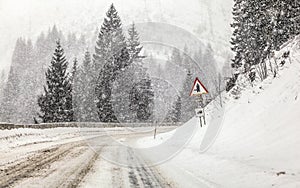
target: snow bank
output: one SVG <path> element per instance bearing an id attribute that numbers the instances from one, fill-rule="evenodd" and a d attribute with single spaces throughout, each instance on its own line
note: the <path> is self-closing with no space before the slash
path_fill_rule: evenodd
<path id="1" fill-rule="evenodd" d="M 34 144 L 46 142 L 52 142 L 61 140 L 69 138 L 81 136 L 78 130 L 78 128 L 64 128 L 42 129 L 20 128 L 18 129 L 4 130 L 0 130 L 0 139 L 1 151 L 5 151 L 13 148 L 27 145 L 32 144 Z"/>
<path id="2" fill-rule="evenodd" d="M 150 137 L 146 137 L 142 139 L 137 140 L 136 145 L 139 148 L 146 148 L 153 147 L 157 146 L 161 144 L 167 140 L 172 137 L 173 134 L 174 136 L 175 130 L 165 133 L 163 133 L 156 135 L 156 137 L 154 140 L 154 136 Z"/>
<path id="3" fill-rule="evenodd" d="M 227 95 L 226 98 L 225 113 L 222 128 L 212 146 L 205 152 L 200 152 L 200 146 L 211 124 L 203 128 L 196 129 L 195 135 L 191 141 L 179 155 L 159 167 L 173 178 L 178 178 L 180 186 L 182 181 L 191 185 L 188 186 L 223 187 L 300 187 L 300 152 L 299 148 L 300 142 L 300 95 L 300 52 L 295 44 L 290 44 L 294 46 L 289 48 L 291 51 L 291 59 L 292 63 L 287 63 L 279 72 L 279 76 L 275 78 L 269 77 L 263 83 L 258 83 L 254 86 L 246 86 L 241 93 L 240 98 L 234 99 Z M 138 141 L 137 144 L 141 146 L 153 146 L 159 142 L 148 137 Z M 171 134 L 166 133 L 157 137 L 161 143 L 169 139 Z M 190 124 L 197 124 L 197 119 L 194 118 L 182 127 L 190 126 Z M 222 117 L 215 117 L 208 111 L 208 117 L 213 119 Z M 215 105 L 213 103 L 207 108 L 210 108 Z M 182 186 L 188 185 L 183 183 Z M 181 177 L 177 177 L 179 173 Z"/>

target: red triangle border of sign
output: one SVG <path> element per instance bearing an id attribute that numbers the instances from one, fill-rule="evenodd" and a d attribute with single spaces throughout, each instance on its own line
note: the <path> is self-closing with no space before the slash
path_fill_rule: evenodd
<path id="1" fill-rule="evenodd" d="M 192 87 L 190 94 L 191 97 L 193 95 L 191 95 L 193 91 L 193 87 L 194 88 L 197 81 L 198 81 L 203 88 L 204 88 L 207 93 L 209 93 L 205 86 L 204 86 L 198 78 L 197 76 Z"/>

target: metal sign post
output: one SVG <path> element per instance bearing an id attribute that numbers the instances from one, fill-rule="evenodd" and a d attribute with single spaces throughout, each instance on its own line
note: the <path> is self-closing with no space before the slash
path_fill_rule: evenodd
<path id="1" fill-rule="evenodd" d="M 202 94 L 207 94 L 208 92 L 208 91 L 205 87 L 200 81 L 197 77 L 194 82 L 194 84 L 190 93 L 190 96 L 197 96 L 197 101 L 199 105 L 199 107 L 195 109 L 196 115 L 196 117 L 199 117 L 200 123 L 200 127 L 202 127 L 202 118 L 203 120 L 204 125 L 206 125 L 205 114 L 203 106 L 204 106 L 204 102 L 203 99 Z"/>
<path id="2" fill-rule="evenodd" d="M 196 101 L 199 103 L 199 107 L 195 109 L 196 115 L 196 117 L 199 117 L 200 125 L 201 128 L 202 126 L 202 121 L 203 119 L 203 124 L 206 125 L 205 116 L 205 112 L 203 106 L 202 108 L 203 104 L 203 99 L 201 95 L 200 94 L 198 100 L 200 101 Z"/>

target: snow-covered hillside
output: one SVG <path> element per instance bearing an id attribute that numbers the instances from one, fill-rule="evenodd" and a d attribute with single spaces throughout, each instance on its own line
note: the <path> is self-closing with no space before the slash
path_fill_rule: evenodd
<path id="1" fill-rule="evenodd" d="M 210 116 L 213 114 L 207 114 L 210 119 L 214 119 L 223 118 L 222 128 L 212 146 L 206 152 L 200 150 L 203 149 L 203 138 L 205 134 L 209 134 L 208 129 L 213 124 L 209 124 L 202 128 L 199 127 L 188 146 L 178 155 L 174 158 L 159 166 L 160 170 L 167 172 L 172 179 L 177 179 L 180 186 L 191 187 L 227 187 L 300 187 L 300 152 L 299 148 L 300 140 L 300 97 L 300 55 L 299 44 L 291 43 L 277 54 L 279 54 L 291 48 L 291 63 L 287 62 L 285 66 L 281 67 L 279 72 L 279 76 L 275 78 L 271 77 L 267 78 L 264 82 L 255 84 L 255 86 L 246 86 L 242 91 L 239 99 L 234 99 L 226 94 L 225 105 L 225 112 L 224 116 Z M 150 137 L 138 141 L 139 147 L 151 147 L 159 144 L 157 140 L 153 141 Z M 178 130 L 199 124 L 198 119 L 194 118 Z M 174 132 L 158 136 L 161 143 L 170 138 Z M 211 103 L 209 108 L 216 104 Z"/>

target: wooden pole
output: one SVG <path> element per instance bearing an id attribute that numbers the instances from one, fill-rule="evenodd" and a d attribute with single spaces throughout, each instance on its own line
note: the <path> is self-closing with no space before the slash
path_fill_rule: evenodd
<path id="1" fill-rule="evenodd" d="M 201 129 L 202 127 L 202 121 L 201 117 L 199 117 L 200 125 Z"/>

